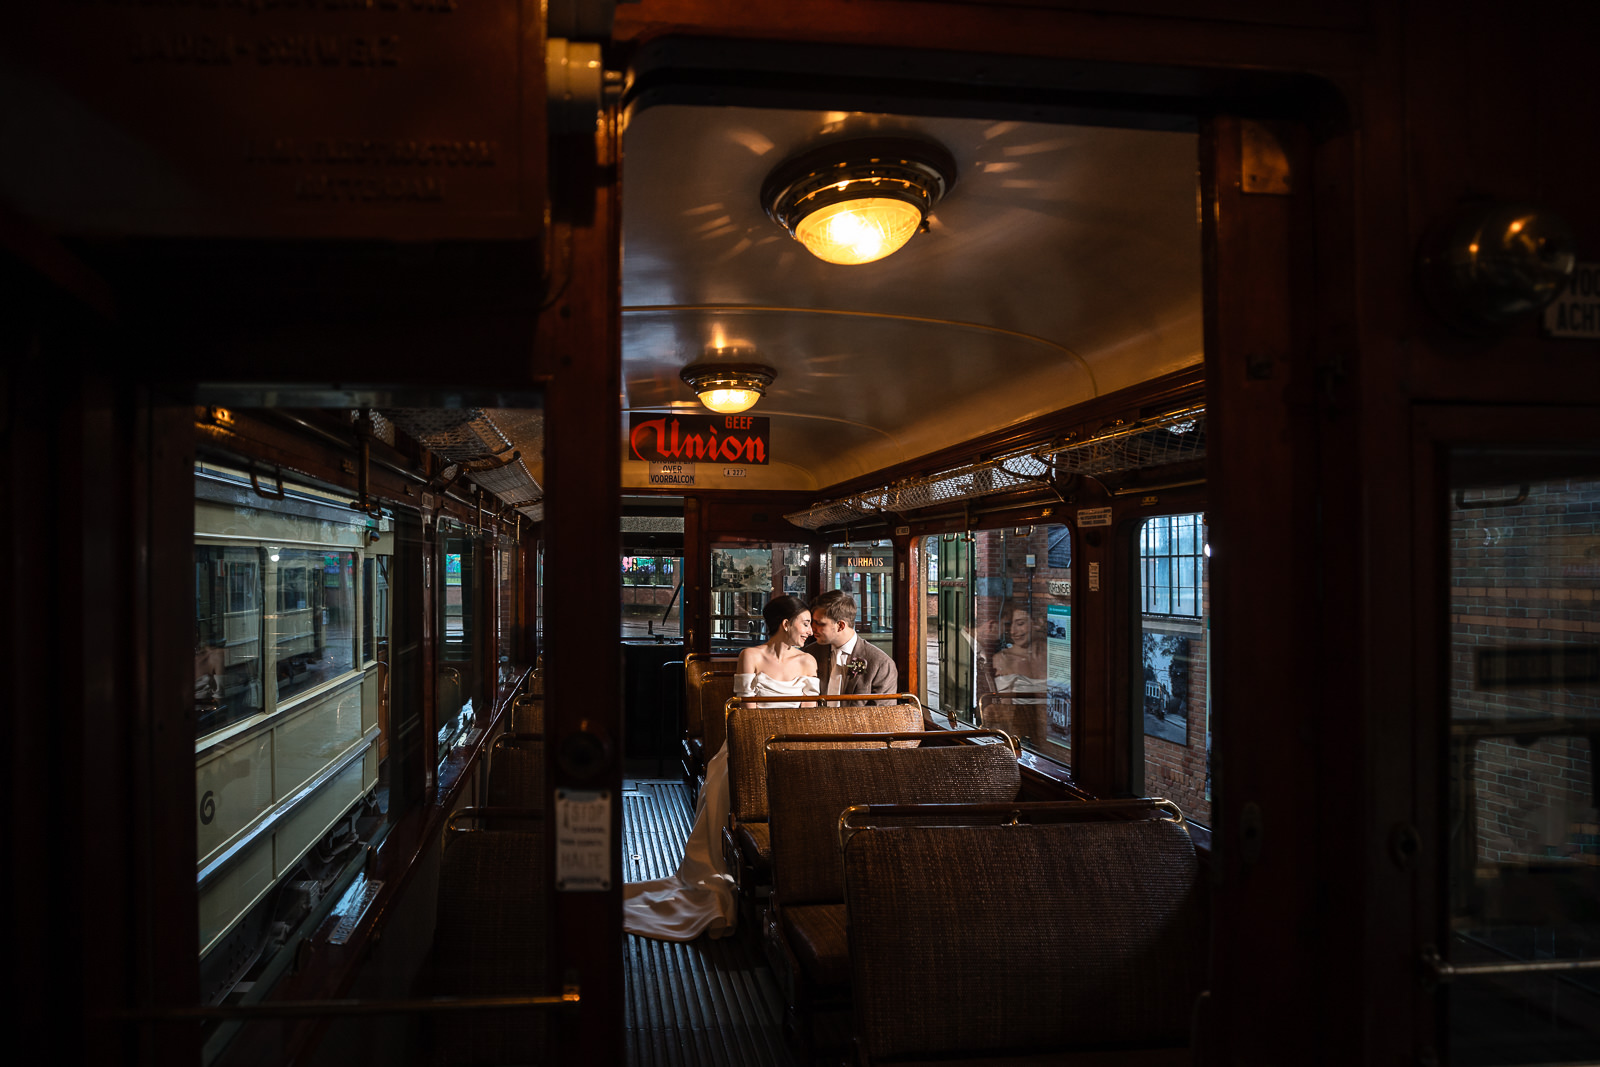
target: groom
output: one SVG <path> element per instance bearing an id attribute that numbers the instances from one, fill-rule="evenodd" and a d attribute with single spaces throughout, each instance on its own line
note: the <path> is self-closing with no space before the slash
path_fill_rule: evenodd
<path id="1" fill-rule="evenodd" d="M 821 594 L 811 604 L 812 623 L 815 642 L 807 648 L 818 661 L 819 683 L 823 694 L 890 694 L 898 691 L 898 671 L 892 658 L 858 635 L 854 628 L 856 608 L 852 597 L 843 590 L 835 589 Z"/>

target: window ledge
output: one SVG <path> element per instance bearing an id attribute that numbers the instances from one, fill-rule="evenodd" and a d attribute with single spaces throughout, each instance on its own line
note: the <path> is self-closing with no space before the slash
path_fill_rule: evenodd
<path id="1" fill-rule="evenodd" d="M 1024 782 L 1034 785 L 1039 792 L 1058 794 L 1061 799 L 1091 800 L 1098 798 L 1075 785 L 1068 767 L 1048 757 L 1025 749 L 1019 756 L 1018 761 Z M 935 712 L 924 710 L 924 728 L 931 731 L 973 729 L 972 725 Z M 1207 857 L 1212 849 L 1212 829 L 1188 820 L 1187 826 L 1197 852 Z"/>

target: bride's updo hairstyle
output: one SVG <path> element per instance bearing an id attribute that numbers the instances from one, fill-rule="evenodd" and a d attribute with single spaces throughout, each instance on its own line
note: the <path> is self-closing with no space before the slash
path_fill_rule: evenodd
<path id="1" fill-rule="evenodd" d="M 787 594 L 776 596 L 763 607 L 763 615 L 769 638 L 776 636 L 783 623 L 794 619 L 800 614 L 810 609 L 805 600 L 799 597 Z"/>

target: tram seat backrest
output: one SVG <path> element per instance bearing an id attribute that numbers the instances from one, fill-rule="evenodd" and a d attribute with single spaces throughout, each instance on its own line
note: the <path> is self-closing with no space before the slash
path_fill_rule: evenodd
<path id="1" fill-rule="evenodd" d="M 768 739 L 778 734 L 905 733 L 922 731 L 924 714 L 919 706 L 911 704 L 793 707 L 746 706 L 735 701 L 729 707 L 727 716 L 730 813 L 736 822 L 765 822 L 768 817 L 765 746 Z M 881 747 L 881 742 L 835 742 L 831 747 Z M 900 747 L 910 747 L 916 742 L 897 742 Z"/>
<path id="2" fill-rule="evenodd" d="M 486 788 L 486 803 L 492 808 L 542 809 L 544 793 L 544 748 L 542 735 L 507 734 L 496 738 L 491 750 Z M 523 820 L 494 819 L 489 825 L 494 830 L 530 829 Z"/>
<path id="3" fill-rule="evenodd" d="M 728 703 L 727 765 L 730 809 L 722 834 L 724 853 L 739 890 L 746 894 L 755 894 L 771 880 L 764 749 L 767 739 L 777 734 L 838 733 L 904 733 L 920 731 L 923 725 L 922 708 L 915 704 L 789 707 L 747 706 L 735 700 Z M 861 747 L 845 743 L 833 743 L 839 747 Z M 865 743 L 875 748 L 878 742 Z M 897 744 L 915 745 L 915 741 Z"/>
<path id="4" fill-rule="evenodd" d="M 722 721 L 724 704 L 733 694 L 733 667 L 736 659 L 729 657 L 708 657 L 702 654 L 691 654 L 685 657 L 684 679 L 685 693 L 684 702 L 685 732 L 690 741 L 698 739 L 703 748 L 700 757 L 702 762 L 713 756 L 723 743 Z"/>
<path id="5" fill-rule="evenodd" d="M 519 733 L 543 733 L 544 701 L 542 696 L 525 694 L 517 697 L 512 704 L 510 730 Z"/>
<path id="6" fill-rule="evenodd" d="M 543 882 L 542 835 L 522 832 L 474 831 L 449 833 L 441 861 L 434 949 L 434 988 L 436 995 L 521 995 L 547 992 L 545 914 L 537 895 Z M 433 1062 L 437 1064 L 530 1063 L 540 1060 L 545 1022 L 544 1009 L 443 1013 L 433 1017 Z"/>
<path id="7" fill-rule="evenodd" d="M 706 758 L 713 756 L 722 746 L 725 740 L 724 708 L 727 700 L 735 694 L 731 660 L 724 669 L 718 664 L 704 671 L 698 692 Z"/>
<path id="8" fill-rule="evenodd" d="M 839 818 L 846 808 L 860 804 L 975 803 L 1016 801 L 1021 783 L 1017 758 L 1009 746 L 997 744 L 841 749 L 799 744 L 773 748 L 767 755 L 767 787 L 773 855 L 774 899 L 784 905 L 844 902 L 843 865 L 839 847 Z"/>
<path id="9" fill-rule="evenodd" d="M 1082 1051 L 1086 1062 L 1107 1049 L 1126 1050 L 1115 1063 L 1187 1063 L 1191 1013 L 1203 984 L 1204 922 L 1195 852 L 1186 829 L 1176 821 L 1146 820 L 1011 825 L 870 827 L 852 833 L 843 850 L 858 1045 L 870 1064 L 953 1056 L 989 1063 L 1003 1056 L 1051 1057 L 1048 1062 L 1072 1063 L 1071 1052 Z"/>
<path id="10" fill-rule="evenodd" d="M 828 996 L 843 1000 L 850 974 L 849 943 L 844 904 L 844 872 L 839 847 L 839 818 L 846 808 L 858 804 L 1014 802 L 1021 784 L 1016 755 L 1008 744 L 975 744 L 905 748 L 837 749 L 808 744 L 772 744 L 766 753 L 772 878 L 771 928 L 792 971 L 786 987 L 796 992 L 791 1003 L 797 1025 L 809 1026 L 811 1005 Z"/>

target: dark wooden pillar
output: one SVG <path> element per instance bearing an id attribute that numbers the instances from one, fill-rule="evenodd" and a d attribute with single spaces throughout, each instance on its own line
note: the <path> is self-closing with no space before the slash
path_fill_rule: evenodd
<path id="1" fill-rule="evenodd" d="M 550 781 L 554 790 L 608 791 L 611 799 L 611 884 L 607 892 L 553 892 L 550 932 L 555 984 L 576 980 L 583 992 L 578 1018 L 553 1024 L 552 1062 L 601 1065 L 623 1062 L 621 802 L 622 769 L 620 634 L 620 207 L 616 175 L 619 142 L 613 115 L 601 120 L 591 147 L 581 138 L 566 147 L 571 157 L 556 155 L 557 165 L 582 170 L 583 151 L 595 154 L 592 213 L 561 225 L 554 240 L 571 242 L 570 277 L 557 302 L 541 316 L 537 356 L 549 375 L 545 393 L 547 508 L 561 520 L 548 525 L 546 545 L 546 731 L 550 738 Z M 557 859 L 554 839 L 549 858 Z"/>

